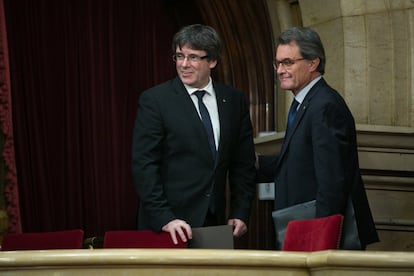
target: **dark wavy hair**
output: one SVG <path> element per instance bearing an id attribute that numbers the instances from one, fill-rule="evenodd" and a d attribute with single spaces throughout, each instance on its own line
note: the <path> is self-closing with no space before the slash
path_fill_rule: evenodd
<path id="1" fill-rule="evenodd" d="M 177 47 L 181 49 L 185 45 L 195 50 L 204 50 L 208 56 L 208 60 L 216 60 L 219 62 L 221 59 L 221 42 L 220 38 L 218 34 L 212 27 L 204 25 L 199 24 L 195 24 L 186 26 L 181 29 L 174 35 L 172 43 L 172 49 L 174 54 Z"/>

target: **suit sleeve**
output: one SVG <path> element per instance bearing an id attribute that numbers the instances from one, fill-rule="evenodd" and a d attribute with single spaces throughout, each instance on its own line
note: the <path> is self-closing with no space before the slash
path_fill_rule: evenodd
<path id="1" fill-rule="evenodd" d="M 255 156 L 253 138 L 253 130 L 247 105 L 242 96 L 242 99 L 240 105 L 240 127 L 236 143 L 231 154 L 232 158 L 229 173 L 229 180 L 231 192 L 231 203 L 230 218 L 238 218 L 247 224 L 249 219 L 252 200 L 255 194 L 256 187 L 255 182 L 256 173 L 255 164 Z"/>
<path id="2" fill-rule="evenodd" d="M 133 133 L 132 168 L 135 187 L 139 195 L 141 206 L 144 209 L 149 221 L 148 222 L 155 231 L 160 231 L 163 226 L 175 218 L 166 200 L 161 182 L 160 175 L 162 156 L 162 141 L 164 133 L 162 125 L 162 114 L 155 98 L 149 93 L 144 92 L 140 98 L 136 121 Z"/>
<path id="3" fill-rule="evenodd" d="M 312 135 L 314 172 L 315 172 L 318 185 L 318 189 L 316 197 L 317 201 L 317 216 L 320 217 L 342 212 L 346 202 L 350 184 L 347 180 L 347 164 L 350 160 L 347 154 L 353 150 L 348 148 L 352 146 L 350 142 L 350 127 L 349 117 L 346 111 L 340 102 L 330 101 L 320 106 L 320 109 L 315 112 L 312 119 Z"/>
<path id="4" fill-rule="evenodd" d="M 273 182 L 275 177 L 275 173 L 278 157 L 279 156 L 273 155 L 275 156 L 267 155 L 259 155 L 258 158 L 259 168 L 257 169 L 256 182 L 260 183 L 263 182 Z"/>

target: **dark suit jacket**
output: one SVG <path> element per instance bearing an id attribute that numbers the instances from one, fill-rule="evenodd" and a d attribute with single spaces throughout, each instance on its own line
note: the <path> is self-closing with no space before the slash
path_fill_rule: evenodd
<path id="1" fill-rule="evenodd" d="M 259 161 L 261 177 L 274 178 L 275 182 L 275 210 L 311 200 L 316 199 L 317 218 L 338 213 L 344 213 L 348 196 L 351 192 L 361 243 L 364 248 L 366 244 L 378 241 L 378 238 L 360 173 L 357 149 L 355 123 L 352 115 L 342 97 L 321 78 L 309 91 L 296 114 L 294 122 L 286 134 L 285 139 L 278 157 L 262 156 Z"/>
<path id="2" fill-rule="evenodd" d="M 230 218 L 238 218 L 247 223 L 249 218 L 251 202 L 255 191 L 255 158 L 251 120 L 243 92 L 227 86 L 213 82 L 216 94 L 220 124 L 220 139 L 216 161 L 214 163 L 203 125 L 192 100 L 179 78 L 176 78 L 143 92 L 140 99 L 134 131 L 132 155 L 133 161 L 132 166 L 135 186 L 140 198 L 140 205 L 138 219 L 138 228 L 158 231 L 171 220 L 178 218 L 186 221 L 193 227 L 199 227 L 203 225 L 208 208 L 211 194 L 214 194 L 215 210 L 220 223 L 225 224 L 226 199 L 226 181 L 228 176 L 231 193 Z"/>

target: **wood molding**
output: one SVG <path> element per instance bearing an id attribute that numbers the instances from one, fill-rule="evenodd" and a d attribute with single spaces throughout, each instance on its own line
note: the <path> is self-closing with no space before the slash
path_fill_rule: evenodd
<path id="1" fill-rule="evenodd" d="M 275 129 L 274 92 L 274 72 L 272 63 L 274 55 L 272 30 L 267 5 L 265 0 L 245 0 L 242 4 L 237 1 L 227 0 L 211 0 L 209 1 L 197 1 L 198 6 L 204 22 L 217 30 L 221 36 L 223 47 L 222 61 L 217 68 L 216 75 L 217 79 L 225 83 L 238 88 L 245 92 L 249 103 L 251 117 L 255 135 L 263 131 L 271 131 Z"/>

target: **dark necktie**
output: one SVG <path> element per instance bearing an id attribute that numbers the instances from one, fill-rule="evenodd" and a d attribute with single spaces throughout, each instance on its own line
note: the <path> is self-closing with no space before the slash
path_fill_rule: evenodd
<path id="1" fill-rule="evenodd" d="M 202 99 L 206 92 L 207 91 L 201 90 L 199 90 L 193 93 L 198 97 L 198 103 L 199 109 L 204 127 L 206 131 L 212 154 L 214 160 L 216 157 L 216 149 L 214 135 L 210 116 L 208 111 Z"/>
<path id="2" fill-rule="evenodd" d="M 291 105 L 288 115 L 287 128 L 286 132 L 292 124 L 294 120 L 295 115 L 297 110 L 297 108 L 299 104 L 299 102 L 294 98 Z"/>

